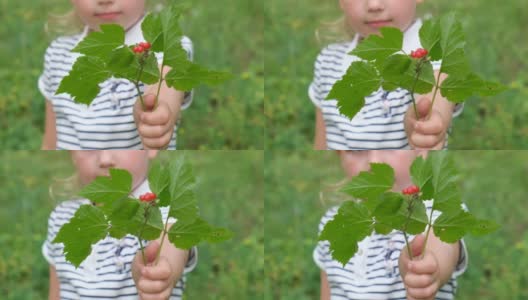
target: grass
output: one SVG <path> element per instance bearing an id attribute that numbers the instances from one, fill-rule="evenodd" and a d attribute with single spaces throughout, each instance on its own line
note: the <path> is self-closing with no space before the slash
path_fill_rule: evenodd
<path id="1" fill-rule="evenodd" d="M 235 75 L 231 81 L 216 87 L 208 88 L 200 87 L 195 90 L 194 102 L 190 108 L 183 112 L 178 141 L 179 149 L 261 149 L 265 146 L 262 138 L 264 131 L 263 100 L 264 96 L 263 87 L 263 21 L 261 12 L 261 5 L 242 0 L 225 0 L 221 1 L 197 2 L 192 4 L 193 9 L 183 16 L 182 25 L 185 33 L 194 41 L 195 61 L 215 69 L 229 70 Z M 3 42 L 0 46 L 0 87 L 3 92 L 0 96 L 0 148 L 5 149 L 40 149 L 43 131 L 45 103 L 37 88 L 37 80 L 42 71 L 44 53 L 51 40 L 57 37 L 45 34 L 44 27 L 50 13 L 57 14 L 67 12 L 71 8 L 69 1 L 55 0 L 17 1 L 0 0 L 0 18 L 2 22 L 0 37 Z"/>
<path id="2" fill-rule="evenodd" d="M 264 235 L 263 226 L 263 155 L 261 151 L 186 151 L 185 154 L 193 165 L 198 181 L 197 194 L 201 213 L 210 223 L 230 228 L 234 233 L 234 239 L 223 243 L 212 245 L 206 244 L 199 246 L 199 262 L 197 268 L 189 274 L 185 294 L 186 299 L 250 299 L 253 295 L 265 293 L 262 279 L 264 270 L 263 255 L 264 251 L 263 244 Z M 0 170 L 0 188 L 3 193 L 0 201 L 0 291 L 3 299 L 47 299 L 48 279 L 48 265 L 41 254 L 41 246 L 46 237 L 47 219 L 58 200 L 50 198 L 48 189 L 51 183 L 56 185 L 56 178 L 66 178 L 74 173 L 68 152 L 20 151 L 0 152 L 0 158 L 3 163 Z M 183 154 L 174 152 L 168 153 L 161 154 L 164 160 Z"/>
<path id="3" fill-rule="evenodd" d="M 459 287 L 456 299 L 510 299 L 519 300 L 528 298 L 528 276 L 525 270 L 528 266 L 528 206 L 524 200 L 528 190 L 524 180 L 528 174 L 528 153 L 524 151 L 450 151 L 462 176 L 461 189 L 465 203 L 476 216 L 493 219 L 503 226 L 499 231 L 490 235 L 477 238 L 469 236 L 465 239 L 469 252 L 469 269 L 458 281 Z M 299 151 L 292 153 L 282 151 L 266 152 L 265 184 L 266 188 L 265 201 L 266 212 L 265 233 L 266 294 L 265 299 L 301 300 L 308 299 L 319 299 L 319 270 L 312 258 L 312 252 L 316 244 L 318 223 L 325 211 L 330 207 L 340 202 L 335 193 L 324 192 L 322 201 L 319 196 L 320 192 L 328 190 L 329 186 L 342 180 L 344 175 L 340 169 L 337 154 L 327 152 Z"/>
<path id="4" fill-rule="evenodd" d="M 469 0 L 456 2 L 450 1 L 426 1 L 419 9 L 419 16 L 427 15 L 440 16 L 453 10 L 460 16 L 467 36 L 467 50 L 470 56 L 471 63 L 478 73 L 490 80 L 498 80 L 510 86 L 511 90 L 494 97 L 483 99 L 474 97 L 467 100 L 464 113 L 453 122 L 453 133 L 449 140 L 450 149 L 524 149 L 527 145 L 528 126 L 524 117 L 528 112 L 528 104 L 524 100 L 528 95 L 528 43 L 524 37 L 524 29 L 528 23 L 528 12 L 520 1 L 491 1 Z M 318 42 L 315 36 L 316 29 L 323 29 L 322 22 L 334 21 L 341 16 L 337 1 L 297 0 L 271 0 L 265 9 L 266 30 L 264 34 L 265 45 L 274 50 L 265 52 L 264 60 L 266 65 L 265 94 L 265 112 L 267 120 L 267 132 L 266 149 L 302 149 L 311 148 L 314 134 L 315 109 L 308 97 L 307 89 L 313 78 L 313 67 L 316 56 L 320 49 L 330 42 L 324 33 L 328 30 L 322 30 L 322 42 Z"/>

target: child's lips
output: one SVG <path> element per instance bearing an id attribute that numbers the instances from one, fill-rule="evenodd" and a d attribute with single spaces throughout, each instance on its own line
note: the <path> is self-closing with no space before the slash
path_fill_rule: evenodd
<path id="1" fill-rule="evenodd" d="M 121 13 L 119 12 L 109 12 L 107 13 L 99 13 L 94 15 L 97 17 L 106 20 L 113 20 L 117 18 Z"/>
<path id="2" fill-rule="evenodd" d="M 390 26 L 391 22 L 391 20 L 377 20 L 375 21 L 370 21 L 366 22 L 367 25 L 371 27 L 378 28 Z"/>

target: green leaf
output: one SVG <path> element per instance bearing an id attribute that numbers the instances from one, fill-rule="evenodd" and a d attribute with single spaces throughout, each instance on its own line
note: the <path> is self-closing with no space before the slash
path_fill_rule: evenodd
<path id="1" fill-rule="evenodd" d="M 146 240 L 154 240 L 160 237 L 161 233 L 164 229 L 164 225 L 161 212 L 159 208 L 151 206 L 149 203 L 140 203 L 140 208 L 134 217 L 134 222 L 140 223 L 142 227 L 137 234 L 133 235 L 140 236 Z M 146 214 L 147 209 L 148 207 L 148 211 Z"/>
<path id="2" fill-rule="evenodd" d="M 109 232 L 110 236 L 115 238 L 120 239 L 129 234 L 138 234 L 141 223 L 139 223 L 134 219 L 140 207 L 139 202 L 131 198 L 127 198 L 114 202 L 111 212 L 105 211 L 105 213 L 107 216 L 110 223 L 110 228 Z"/>
<path id="3" fill-rule="evenodd" d="M 449 157 L 447 151 L 432 151 L 428 153 L 428 159 L 430 162 L 432 170 L 432 185 L 434 190 L 433 197 L 434 198 L 433 209 L 444 212 L 451 212 L 460 210 L 462 204 L 460 195 L 457 184 L 458 175 L 453 162 Z"/>
<path id="4" fill-rule="evenodd" d="M 127 170 L 111 168 L 110 171 L 110 176 L 98 177 L 82 189 L 79 193 L 79 195 L 97 203 L 101 203 L 105 205 L 111 205 L 115 201 L 128 196 L 131 190 L 132 184 L 132 177 Z"/>
<path id="5" fill-rule="evenodd" d="M 373 227 L 373 221 L 369 211 L 364 205 L 352 201 L 348 201 L 342 204 L 334 218 L 325 225 L 319 237 L 320 241 L 328 240 L 330 244 L 330 249 L 333 259 L 337 260 L 344 266 L 357 251 L 358 248 L 357 243 L 372 233 Z"/>
<path id="6" fill-rule="evenodd" d="M 389 27 L 385 27 L 380 29 L 381 36 L 375 35 L 371 35 L 366 38 L 360 43 L 357 46 L 350 54 L 354 55 L 363 59 L 371 61 L 374 60 L 384 60 L 388 56 L 394 53 L 401 51 L 403 42 L 403 33 L 397 28 Z"/>
<path id="7" fill-rule="evenodd" d="M 184 157 L 180 156 L 177 160 L 171 161 L 170 165 L 170 178 L 169 185 L 170 195 L 172 199 L 176 199 L 182 194 L 188 190 L 192 190 L 194 188 L 196 181 L 191 165 L 186 161 Z"/>
<path id="8" fill-rule="evenodd" d="M 127 79 L 133 82 L 139 81 L 148 84 L 154 84 L 159 81 L 160 69 L 159 71 L 157 60 L 153 52 L 149 52 L 148 56 L 146 57 L 144 66 L 139 77 L 141 66 L 140 61 L 140 57 L 133 53 L 129 47 L 122 47 L 112 51 L 109 58 L 108 67 L 114 77 Z"/>
<path id="9" fill-rule="evenodd" d="M 447 243 L 453 243 L 461 239 L 466 233 L 469 229 L 474 227 L 476 219 L 472 215 L 467 212 L 461 210 L 457 213 L 444 213 L 437 218 L 433 225 L 433 230 L 436 236 L 441 240 Z"/>
<path id="10" fill-rule="evenodd" d="M 463 49 L 465 45 L 465 36 L 462 27 L 461 23 L 457 20 L 454 13 L 450 13 L 442 17 L 440 20 L 441 36 L 440 43 L 443 53 L 442 60 L 450 55 L 458 49 Z"/>
<path id="11" fill-rule="evenodd" d="M 365 204 L 372 212 L 378 203 L 377 203 L 380 196 L 385 192 L 391 189 L 394 183 L 394 171 L 389 165 L 382 163 L 371 163 L 369 172 L 362 171 L 358 176 L 352 178 L 350 182 L 342 189 L 342 191 L 355 197 L 366 201 Z"/>
<path id="12" fill-rule="evenodd" d="M 375 209 L 373 213 L 375 217 L 376 221 L 376 225 L 382 226 L 381 230 L 389 230 L 383 227 L 385 226 L 391 229 L 389 232 L 394 229 L 401 230 L 406 220 L 407 215 L 403 209 L 402 211 L 402 206 L 405 205 L 403 195 L 391 192 L 387 192 L 381 196 L 381 200 L 378 205 Z"/>
<path id="13" fill-rule="evenodd" d="M 373 63 L 358 61 L 352 63 L 348 69 L 346 74 L 338 81 L 334 85 L 326 98 L 328 100 L 337 100 L 337 106 L 340 113 L 352 119 L 365 104 L 365 97 L 368 96 L 379 89 L 380 85 L 380 77 Z"/>
<path id="14" fill-rule="evenodd" d="M 82 205 L 76 212 L 73 218 L 67 223 L 62 226 L 52 243 L 64 243 L 64 253 L 67 261 L 73 264 L 77 269 L 80 265 L 92 251 L 92 245 L 105 238 L 108 233 L 108 224 L 102 211 L 96 207 L 89 205 Z"/>
<path id="15" fill-rule="evenodd" d="M 77 59 L 68 75 L 63 78 L 56 92 L 56 94 L 66 93 L 72 96 L 72 97 L 76 102 L 89 105 L 94 98 L 99 94 L 100 90 L 99 84 L 110 78 L 111 74 L 105 67 L 105 62 L 99 58 L 84 56 Z"/>
<path id="16" fill-rule="evenodd" d="M 88 34 L 71 52 L 78 52 L 90 56 L 95 56 L 105 60 L 114 49 L 124 44 L 125 38 L 125 31 L 120 25 L 114 24 L 102 24 L 100 27 L 101 31 L 94 31 Z"/>
<path id="17" fill-rule="evenodd" d="M 461 102 L 473 95 L 490 96 L 503 92 L 507 88 L 498 83 L 486 81 L 482 79 L 477 75 L 473 73 L 470 73 L 464 78 L 457 77 L 452 75 L 442 82 L 440 89 L 442 96 L 446 97 L 449 101 L 456 102 Z"/>
<path id="18" fill-rule="evenodd" d="M 434 20 L 425 20 L 419 32 L 420 41 L 422 46 L 429 51 L 428 56 L 434 61 L 442 59 L 442 50 L 440 45 L 441 31 L 440 26 L 438 22 Z"/>
<path id="19" fill-rule="evenodd" d="M 412 182 L 422 190 L 426 183 L 431 180 L 432 176 L 432 169 L 430 163 L 430 161 L 426 160 L 419 155 L 413 162 L 410 169 L 410 173 Z"/>
<path id="20" fill-rule="evenodd" d="M 399 213 L 406 216 L 408 219 L 406 223 L 403 228 L 407 233 L 414 234 L 418 234 L 423 233 L 428 223 L 428 218 L 426 208 L 424 202 L 419 199 L 412 199 L 411 202 L 412 209 L 409 208 L 407 203 L 404 203 L 401 208 Z"/>
<path id="21" fill-rule="evenodd" d="M 186 64 L 187 56 L 181 45 L 182 32 L 179 23 L 181 12 L 180 7 L 172 6 L 158 14 L 149 14 L 142 23 L 142 28 L 143 34 L 146 40 L 151 43 L 151 47 L 152 51 L 164 53 L 164 59 L 162 64 L 177 68 Z"/>
<path id="22" fill-rule="evenodd" d="M 177 247 L 181 249 L 189 249 L 203 240 L 207 238 L 215 238 L 210 236 L 212 229 L 210 225 L 207 222 L 200 218 L 196 218 L 193 223 L 182 223 L 178 222 L 173 225 L 170 229 L 168 233 L 169 241 Z"/>
<path id="23" fill-rule="evenodd" d="M 148 176 L 148 180 L 150 189 L 158 196 L 168 187 L 169 183 L 169 170 L 163 166 L 159 160 L 154 160 L 151 164 Z"/>
<path id="24" fill-rule="evenodd" d="M 456 49 L 444 58 L 441 65 L 440 72 L 445 74 L 454 75 L 457 77 L 463 77 L 471 72 L 471 68 L 469 62 L 464 53 L 464 49 Z"/>
<path id="25" fill-rule="evenodd" d="M 190 223 L 194 221 L 198 216 L 198 210 L 196 198 L 195 194 L 193 190 L 186 190 L 171 201 L 169 216 L 176 218 L 179 222 L 186 223 Z"/>
<path id="26" fill-rule="evenodd" d="M 389 57 L 385 63 L 382 72 L 382 85 L 383 89 L 389 91 L 394 90 L 400 87 L 410 91 L 414 90 L 415 93 L 425 94 L 431 91 L 435 83 L 435 78 L 431 62 L 422 62 L 418 79 L 416 79 L 416 71 L 420 62 L 405 55 L 400 54 L 396 54 Z"/>
<path id="27" fill-rule="evenodd" d="M 222 83 L 232 77 L 230 73 L 210 70 L 204 67 L 194 63 L 190 63 L 185 67 L 179 67 L 171 69 L 166 75 L 165 79 L 169 87 L 173 87 L 176 89 L 184 91 L 189 91 L 195 87 L 202 84 L 215 85 Z"/>

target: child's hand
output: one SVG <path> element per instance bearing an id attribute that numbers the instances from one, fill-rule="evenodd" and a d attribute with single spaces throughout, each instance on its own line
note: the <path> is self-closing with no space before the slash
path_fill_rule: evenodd
<path id="1" fill-rule="evenodd" d="M 168 299 L 170 296 L 177 279 L 173 274 L 171 266 L 166 258 L 160 255 L 157 265 L 153 265 L 160 245 L 158 241 L 152 241 L 145 249 L 145 255 L 147 262 L 146 266 L 143 264 L 141 252 L 139 250 L 133 261 L 132 269 L 133 271 L 133 277 L 141 300 L 153 300 Z"/>
<path id="2" fill-rule="evenodd" d="M 176 120 L 175 114 L 166 102 L 162 101 L 158 101 L 158 105 L 154 110 L 155 95 L 151 94 L 146 94 L 144 97 L 145 110 L 144 111 L 139 100 L 135 102 L 134 109 L 134 119 L 140 136 L 145 149 L 162 149 L 167 147 L 171 139 L 173 133 Z"/>
<path id="3" fill-rule="evenodd" d="M 449 122 L 437 109 L 433 108 L 430 117 L 426 118 L 430 110 L 432 102 L 428 97 L 422 97 L 417 101 L 418 121 L 416 118 L 414 107 L 410 105 L 405 115 L 405 129 L 409 143 L 413 149 L 428 149 L 439 150 L 443 149 L 446 139 Z"/>
<path id="4" fill-rule="evenodd" d="M 440 269 L 437 257 L 435 256 L 434 252 L 426 250 L 422 257 L 422 249 L 425 242 L 425 238 L 424 235 L 419 235 L 414 238 L 410 245 L 414 257 L 412 261 L 409 258 L 407 248 L 405 247 L 400 254 L 399 263 L 400 272 L 407 292 L 407 300 L 434 300 L 437 292 L 440 287 Z"/>

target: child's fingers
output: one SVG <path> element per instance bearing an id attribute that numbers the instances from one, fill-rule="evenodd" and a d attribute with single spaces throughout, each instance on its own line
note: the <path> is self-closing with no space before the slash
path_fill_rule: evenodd
<path id="1" fill-rule="evenodd" d="M 173 132 L 169 132 L 164 135 L 160 137 L 150 138 L 148 138 L 142 137 L 142 142 L 145 147 L 149 149 L 160 149 L 166 147 L 170 142 L 171 137 Z"/>
<path id="2" fill-rule="evenodd" d="M 414 288 L 422 288 L 426 287 L 430 285 L 435 281 L 434 276 L 429 274 L 425 274 L 407 273 L 404 279 L 404 282 L 406 286 Z"/>
<path id="3" fill-rule="evenodd" d="M 428 114 L 430 110 L 431 106 L 432 103 L 430 99 L 426 97 L 423 97 L 417 100 L 417 106 L 416 104 L 418 114 L 420 118 L 425 118 Z"/>
<path id="4" fill-rule="evenodd" d="M 142 138 L 158 138 L 163 136 L 172 131 L 172 128 L 168 126 L 160 125 L 150 125 L 140 124 L 137 129 Z"/>
<path id="5" fill-rule="evenodd" d="M 431 274 L 435 273 L 438 269 L 438 264 L 436 259 L 431 253 L 426 251 L 424 256 L 423 259 L 419 260 L 414 260 L 409 262 L 407 270 L 410 272 L 418 274 Z"/>
<path id="6" fill-rule="evenodd" d="M 417 133 L 413 133 L 409 138 L 409 141 L 414 148 L 423 149 L 434 149 L 440 146 L 443 146 L 443 138 L 437 135 L 425 135 Z"/>
<path id="7" fill-rule="evenodd" d="M 424 288 L 410 288 L 410 286 L 407 290 L 408 299 L 423 300 L 434 300 L 438 289 L 436 285 L 434 284 L 431 285 Z"/>
<path id="8" fill-rule="evenodd" d="M 166 105 L 162 104 L 156 110 L 147 112 L 141 112 L 139 117 L 140 117 L 141 122 L 151 125 L 163 125 L 168 124 L 171 118 L 171 114 L 168 107 Z"/>
<path id="9" fill-rule="evenodd" d="M 156 103 L 156 96 L 152 94 L 147 94 L 143 96 L 144 110 L 147 111 L 151 111 L 153 110 Z"/>
<path id="10" fill-rule="evenodd" d="M 162 292 L 166 290 L 169 286 L 168 281 L 158 280 L 141 279 L 138 283 L 137 285 L 137 289 L 143 293 L 148 294 L 157 294 Z"/>
<path id="11" fill-rule="evenodd" d="M 171 269 L 170 265 L 166 259 L 167 258 L 161 257 L 160 258 L 157 265 L 153 266 L 148 266 L 142 269 L 141 271 L 141 275 L 151 280 L 166 280 L 170 277 L 171 273 Z"/>
<path id="12" fill-rule="evenodd" d="M 439 134 L 446 130 L 446 126 L 445 126 L 441 117 L 437 114 L 432 114 L 431 118 L 425 121 L 418 121 L 414 123 L 414 130 L 419 133 L 431 135 L 435 134 Z"/>
<path id="13" fill-rule="evenodd" d="M 169 299 L 169 298 L 171 294 L 171 290 L 167 290 L 160 293 L 144 293 L 140 292 L 139 295 L 141 300 L 162 300 Z"/>

